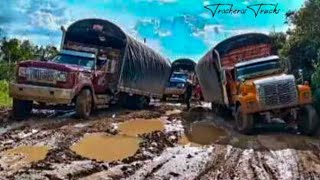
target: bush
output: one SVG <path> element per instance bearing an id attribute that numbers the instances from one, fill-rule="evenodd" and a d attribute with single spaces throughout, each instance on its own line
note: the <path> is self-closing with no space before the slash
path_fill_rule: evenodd
<path id="1" fill-rule="evenodd" d="M 314 99 L 314 103 L 315 107 L 318 111 L 319 113 L 320 111 L 320 89 L 318 89 L 314 91 L 314 97 L 313 95 Z"/>
<path id="2" fill-rule="evenodd" d="M 9 85 L 8 81 L 4 80 L 1 80 L 0 83 L 0 107 L 7 107 L 11 105 L 12 101 L 10 97 L 9 96 Z"/>
<path id="3" fill-rule="evenodd" d="M 313 96 L 315 108 L 317 109 L 318 113 L 320 113 L 320 66 L 317 66 L 317 67 L 312 77 L 312 82 Z"/>
<path id="4" fill-rule="evenodd" d="M 15 77 L 15 69 L 16 65 L 14 64 L 8 65 L 10 64 L 4 63 L 0 63 L 0 80 L 13 80 Z"/>

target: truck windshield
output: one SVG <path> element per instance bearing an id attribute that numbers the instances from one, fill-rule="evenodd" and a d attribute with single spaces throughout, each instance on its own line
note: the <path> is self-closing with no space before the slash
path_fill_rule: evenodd
<path id="1" fill-rule="evenodd" d="M 75 56 L 63 54 L 59 54 L 51 61 L 58 63 L 64 64 L 77 65 L 81 66 L 87 69 L 92 70 L 94 67 L 95 59 L 93 58 L 85 57 Z"/>
<path id="2" fill-rule="evenodd" d="M 188 79 L 188 75 L 187 74 L 177 73 L 173 73 L 172 78 L 179 78 L 184 79 Z"/>
<path id="3" fill-rule="evenodd" d="M 281 71 L 281 66 L 278 58 L 277 60 L 273 60 L 264 62 L 255 63 L 242 66 L 238 67 L 237 68 L 236 75 L 237 73 L 237 79 L 245 79 L 252 78 L 264 75 L 276 73 Z"/>

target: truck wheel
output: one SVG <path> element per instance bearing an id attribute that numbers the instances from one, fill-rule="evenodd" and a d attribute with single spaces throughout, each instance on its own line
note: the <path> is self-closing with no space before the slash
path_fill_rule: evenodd
<path id="1" fill-rule="evenodd" d="M 147 98 L 143 96 L 136 96 L 134 97 L 135 101 L 135 106 L 134 104 L 135 109 L 141 110 L 142 109 L 146 107 L 147 103 Z"/>
<path id="2" fill-rule="evenodd" d="M 161 99 L 162 101 L 166 101 L 167 100 L 167 96 L 165 95 L 163 95 Z"/>
<path id="3" fill-rule="evenodd" d="M 15 120 L 22 120 L 26 119 L 30 116 L 32 108 L 33 108 L 33 101 L 29 101 L 23 100 L 13 99 L 13 104 L 12 115 Z"/>
<path id="4" fill-rule="evenodd" d="M 317 129 L 319 124 L 319 119 L 316 111 L 313 106 L 309 105 L 307 105 L 301 109 L 301 112 L 299 113 L 300 117 L 298 121 L 298 128 L 301 133 L 307 135 L 313 135 Z"/>
<path id="5" fill-rule="evenodd" d="M 76 106 L 75 108 L 76 112 L 76 116 L 79 118 L 88 119 L 91 113 L 92 109 L 92 103 L 93 105 L 92 99 L 92 95 L 90 90 L 88 89 L 83 89 L 79 94 L 76 99 Z"/>
<path id="6" fill-rule="evenodd" d="M 252 131 L 254 126 L 254 116 L 251 114 L 244 114 L 242 110 L 241 106 L 237 108 L 235 116 L 236 125 L 236 129 L 241 133 L 245 134 L 249 134 L 253 132 Z"/>

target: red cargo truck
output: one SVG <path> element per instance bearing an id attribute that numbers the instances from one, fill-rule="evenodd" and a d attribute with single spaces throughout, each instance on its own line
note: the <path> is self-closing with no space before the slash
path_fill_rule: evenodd
<path id="1" fill-rule="evenodd" d="M 68 30 L 63 30 L 63 36 L 61 44 L 61 50 L 57 56 L 49 61 L 24 61 L 17 65 L 16 82 L 10 83 L 10 94 L 13 99 L 13 116 L 18 119 L 24 119 L 29 115 L 34 103 L 45 104 L 58 104 L 74 106 L 77 116 L 81 118 L 88 118 L 94 108 L 108 107 L 111 102 L 120 102 L 127 107 L 132 108 L 142 108 L 149 103 L 150 98 L 161 98 L 164 92 L 166 83 L 169 78 L 171 71 L 171 66 L 169 61 L 158 54 L 144 44 L 135 40 L 126 34 L 116 25 L 106 20 L 96 19 L 85 19 L 76 22 L 69 26 Z"/>

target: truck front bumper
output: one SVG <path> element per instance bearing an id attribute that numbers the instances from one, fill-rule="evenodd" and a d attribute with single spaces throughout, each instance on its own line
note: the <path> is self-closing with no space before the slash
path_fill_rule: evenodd
<path id="1" fill-rule="evenodd" d="M 183 95 L 185 93 L 185 89 L 173 88 L 167 88 L 166 87 L 165 92 L 164 94 L 167 95 Z"/>
<path id="2" fill-rule="evenodd" d="M 41 102 L 47 103 L 64 104 L 70 104 L 72 101 L 75 95 L 75 91 L 72 89 L 63 89 L 59 88 L 47 87 L 31 85 L 24 84 L 10 83 L 9 90 L 9 95 L 14 98 L 22 100 L 27 100 Z"/>

